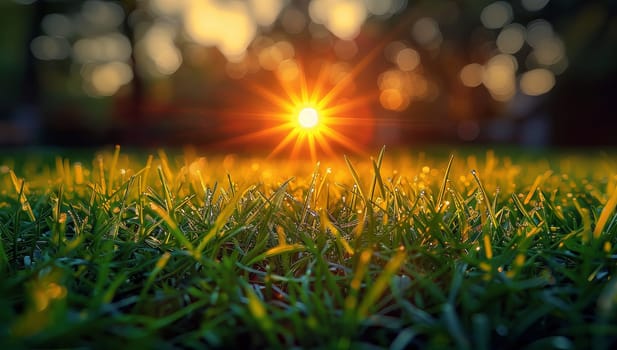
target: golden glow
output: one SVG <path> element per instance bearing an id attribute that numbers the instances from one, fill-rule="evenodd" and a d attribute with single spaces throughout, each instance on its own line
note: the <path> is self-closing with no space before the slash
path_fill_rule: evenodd
<path id="1" fill-rule="evenodd" d="M 259 36 L 254 48 L 259 52 L 269 47 L 277 46 L 258 56 L 258 64 L 269 69 L 277 79 L 280 85 L 270 84 L 266 85 L 245 81 L 250 94 L 244 104 L 248 110 L 227 112 L 232 116 L 239 116 L 236 120 L 232 118 L 225 128 L 241 136 L 225 140 L 221 146 L 232 143 L 242 143 L 248 147 L 273 146 L 268 157 L 278 156 L 291 148 L 290 158 L 309 157 L 314 161 L 323 156 L 334 156 L 340 152 L 364 154 L 363 146 L 372 140 L 375 123 L 391 122 L 386 117 L 375 118 L 371 112 L 370 103 L 381 100 L 379 90 L 367 88 L 365 82 L 358 78 L 377 57 L 392 38 L 386 39 L 366 53 L 354 64 L 326 61 L 316 61 L 304 67 L 301 57 L 294 52 L 293 47 L 283 42 L 278 45 Z M 414 86 L 414 90 L 402 96 L 400 91 L 388 91 L 381 98 L 394 109 L 402 109 L 409 104 L 410 96 L 419 97 L 427 94 L 429 84 L 417 72 L 407 71 L 408 81 Z M 414 61 L 413 52 L 405 51 L 398 59 L 405 69 L 411 70 L 419 63 Z M 321 1 L 311 1 L 309 8 L 311 18 L 325 20 Z M 353 36 L 351 25 L 345 28 L 339 33 L 339 39 L 350 40 Z M 383 80 L 385 85 L 403 84 L 394 76 Z M 360 96 L 356 95 L 356 91 L 367 91 Z M 328 28 L 336 34 L 330 22 Z M 288 58 L 284 53 L 289 51 Z"/>
<path id="2" fill-rule="evenodd" d="M 276 86 L 250 85 L 250 90 L 258 96 L 260 103 L 268 104 L 242 113 L 244 121 L 249 116 L 255 120 L 254 131 L 245 133 L 226 142 L 247 144 L 276 142 L 268 156 L 273 157 L 290 151 L 290 158 L 299 158 L 308 156 L 314 161 L 323 156 L 336 156 L 335 150 L 363 154 L 362 144 L 370 139 L 374 121 L 369 112 L 368 103 L 379 95 L 354 96 L 351 89 L 357 76 L 365 66 L 364 60 L 358 65 L 344 72 L 335 64 L 324 63 L 316 74 L 308 75 L 299 60 L 288 61 L 285 67 L 279 66 L 275 74 L 280 84 L 280 92 Z M 338 79 L 331 79 L 333 74 L 339 75 Z"/>
<path id="3" fill-rule="evenodd" d="M 317 127 L 319 122 L 319 116 L 317 110 L 311 107 L 306 107 L 301 110 L 298 114 L 298 123 L 302 128 L 307 129 L 312 129 Z"/>

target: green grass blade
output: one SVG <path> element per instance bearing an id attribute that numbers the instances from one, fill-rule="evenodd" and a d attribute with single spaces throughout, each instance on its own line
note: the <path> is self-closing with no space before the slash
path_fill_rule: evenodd
<path id="1" fill-rule="evenodd" d="M 347 254 L 351 256 L 355 254 L 355 250 L 351 246 L 347 240 L 343 237 L 340 231 L 329 219 L 325 210 L 319 210 L 320 217 L 320 221 L 322 225 L 323 232 L 330 232 L 335 238 L 335 242 L 341 246 Z"/>
<path id="2" fill-rule="evenodd" d="M 113 191 L 116 172 L 116 170 L 118 163 L 120 152 L 120 145 L 116 145 L 115 148 L 111 163 L 109 169 L 109 174 L 107 188 L 107 192 L 108 196 L 110 196 L 112 191 Z"/>
<path id="3" fill-rule="evenodd" d="M 34 213 L 26 195 L 26 183 L 24 179 L 18 179 L 12 169 L 9 172 L 14 187 L 18 194 L 18 201 L 20 202 L 22 210 L 26 212 L 30 221 L 34 222 L 36 219 Z"/>
<path id="4" fill-rule="evenodd" d="M 301 244 L 287 244 L 283 245 L 279 245 L 268 250 L 262 254 L 258 255 L 246 264 L 250 266 L 256 263 L 269 258 L 279 255 L 287 253 L 294 253 L 303 251 L 307 250 L 305 246 Z"/>
<path id="5" fill-rule="evenodd" d="M 154 268 L 148 276 L 148 278 L 144 284 L 141 290 L 139 297 L 140 301 L 146 300 L 146 295 L 152 286 L 158 276 L 162 271 L 168 263 L 171 256 L 169 252 L 165 252 L 157 261 Z"/>
<path id="6" fill-rule="evenodd" d="M 472 170 L 471 172 L 475 180 L 482 195 L 483 200 L 486 207 L 489 213 L 489 217 L 490 221 L 492 224 L 494 229 L 497 229 L 498 227 L 497 221 L 496 221 L 494 209 L 491 204 L 486 191 L 478 175 L 476 170 Z"/>
<path id="7" fill-rule="evenodd" d="M 228 201 L 218 215 L 216 219 L 214 224 L 203 237 L 200 242 L 195 251 L 195 254 L 201 254 L 210 241 L 211 242 L 222 229 L 236 209 L 237 209 L 237 205 L 242 193 L 236 192 L 234 196 Z"/>
<path id="8" fill-rule="evenodd" d="M 456 345 L 456 349 L 470 349 L 470 343 L 462 326 L 459 318 L 456 314 L 454 306 L 450 303 L 445 303 L 442 308 L 442 312 L 445 324 L 449 334 L 454 338 Z"/>
<path id="9" fill-rule="evenodd" d="M 615 209 L 617 205 L 617 185 L 613 190 L 610 196 L 600 214 L 593 232 L 593 237 L 598 239 L 601 235 L 607 222 L 611 215 L 614 215 Z"/>
<path id="10" fill-rule="evenodd" d="M 382 196 L 385 196 L 385 191 L 381 177 L 380 172 L 386 147 L 384 144 L 381 149 L 378 156 L 377 161 L 371 157 L 371 164 L 372 162 L 374 172 L 371 187 L 369 200 L 372 204 L 374 202 L 374 198 L 375 190 L 377 183 L 379 183 Z"/>
<path id="11" fill-rule="evenodd" d="M 393 276 L 400 268 L 406 259 L 407 255 L 404 250 L 399 250 L 390 260 L 386 265 L 381 273 L 377 278 L 369 289 L 358 307 L 358 315 L 363 318 L 367 316 L 371 307 L 374 306 L 382 294 L 388 286 Z"/>
<path id="12" fill-rule="evenodd" d="M 443 200 L 447 189 L 447 185 L 454 158 L 454 155 L 450 155 L 450 156 L 444 175 L 440 188 L 436 204 L 440 211 L 443 207 Z"/>
<path id="13" fill-rule="evenodd" d="M 344 155 L 344 159 L 350 173 L 353 179 L 354 183 L 362 201 L 366 204 L 366 198 L 364 195 L 362 188 L 362 184 L 360 180 L 360 178 L 353 165 L 349 159 L 346 155 Z"/>
<path id="14" fill-rule="evenodd" d="M 269 340 L 274 341 L 274 335 L 272 332 L 274 329 L 274 323 L 268 314 L 266 307 L 251 287 L 247 286 L 245 289 L 245 293 L 248 299 L 248 308 L 252 316 L 255 320 L 257 324 L 261 329 L 266 337 L 272 338 Z"/>
<path id="15" fill-rule="evenodd" d="M 177 224 L 175 220 L 170 216 L 166 210 L 154 203 L 150 203 L 150 207 L 165 223 L 169 231 L 178 242 L 182 246 L 196 257 L 198 253 L 194 248 L 192 244 L 186 237 L 180 229 Z"/>

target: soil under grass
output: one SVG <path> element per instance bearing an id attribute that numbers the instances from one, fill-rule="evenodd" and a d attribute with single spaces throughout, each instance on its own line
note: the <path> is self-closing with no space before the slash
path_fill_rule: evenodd
<path id="1" fill-rule="evenodd" d="M 512 349 L 583 348 L 606 349 L 617 347 L 617 160 L 608 155 L 513 155 L 509 152 L 470 152 L 444 156 L 398 152 L 320 162 L 273 160 L 232 156 L 203 158 L 191 150 L 177 155 L 126 153 L 117 150 L 75 159 L 42 153 L 0 156 L 0 342 L 1 348 L 269 348 L 404 349 L 409 348 Z"/>

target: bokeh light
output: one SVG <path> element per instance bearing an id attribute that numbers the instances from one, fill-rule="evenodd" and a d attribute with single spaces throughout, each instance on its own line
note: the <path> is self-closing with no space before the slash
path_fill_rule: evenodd
<path id="1" fill-rule="evenodd" d="M 396 64 L 397 62 L 397 57 L 399 52 L 404 49 L 408 47 L 407 46 L 404 42 L 400 41 L 393 41 L 386 45 L 384 49 L 384 55 L 387 60 L 391 62 Z"/>
<path id="2" fill-rule="evenodd" d="M 66 39 L 62 37 L 42 35 L 33 39 L 30 45 L 30 48 L 35 58 L 42 60 L 61 60 L 67 58 L 70 54 L 70 44 Z"/>
<path id="3" fill-rule="evenodd" d="M 554 87 L 555 83 L 555 78 L 553 73 L 549 69 L 537 68 L 524 73 L 521 77 L 520 82 L 521 91 L 526 94 L 532 96 L 536 96 L 544 94 L 550 91 Z"/>
<path id="4" fill-rule="evenodd" d="M 367 16 L 367 10 L 362 0 L 312 0 L 309 5 L 309 13 L 313 22 L 324 25 L 336 36 L 341 39 L 349 40 L 354 38 L 358 35 L 359 31 Z"/>
<path id="5" fill-rule="evenodd" d="M 81 26 L 80 29 L 84 30 L 88 29 L 93 30 L 103 30 L 116 28 L 122 24 L 125 14 L 121 6 L 117 2 L 94 0 L 88 0 L 83 3 L 81 13 L 83 19 L 89 24 L 86 26 Z"/>
<path id="6" fill-rule="evenodd" d="M 238 61 L 230 61 L 226 62 L 225 69 L 227 76 L 231 78 L 236 80 L 244 78 L 249 71 L 249 65 L 246 59 Z"/>
<path id="7" fill-rule="evenodd" d="M 477 63 L 472 63 L 463 67 L 460 72 L 459 76 L 463 84 L 468 87 L 477 87 L 481 85 L 483 81 L 483 75 L 484 67 Z"/>
<path id="8" fill-rule="evenodd" d="M 494 98 L 499 101 L 508 101 L 514 96 L 516 89 L 515 73 L 518 67 L 517 61 L 513 56 L 504 54 L 499 54 L 490 59 L 484 68 L 482 81 L 493 97 Z"/>
<path id="9" fill-rule="evenodd" d="M 241 58 L 256 34 L 257 30 L 256 24 L 250 14 L 249 6 L 245 2 L 237 1 L 220 2 L 212 0 L 188 0 L 185 6 L 183 14 L 184 22 L 184 28 L 190 39 L 204 46 L 215 46 L 230 60 L 237 60 Z"/>
<path id="10" fill-rule="evenodd" d="M 294 81 L 298 79 L 300 75 L 300 68 L 296 60 L 290 58 L 284 60 L 279 63 L 276 73 L 278 78 L 285 83 L 289 83 Z"/>
<path id="11" fill-rule="evenodd" d="M 286 41 L 281 41 L 274 43 L 270 38 L 264 38 L 260 44 L 261 48 L 257 47 L 258 53 L 258 60 L 261 67 L 266 70 L 275 71 L 283 61 L 293 58 L 295 54 L 295 51 L 292 45 Z"/>
<path id="12" fill-rule="evenodd" d="M 281 24 L 286 32 L 290 34 L 297 34 L 302 32 L 305 28 L 307 24 L 307 19 L 304 13 L 292 5 L 289 5 L 283 12 L 281 16 Z"/>
<path id="13" fill-rule="evenodd" d="M 413 37 L 419 44 L 429 48 L 436 48 L 441 44 L 442 40 L 442 36 L 439 27 L 439 25 L 435 19 L 428 17 L 423 17 L 416 21 L 412 29 L 412 33 Z"/>
<path id="14" fill-rule="evenodd" d="M 543 9 L 549 2 L 549 0 L 521 0 L 521 3 L 524 8 L 528 11 L 538 11 Z"/>
<path id="15" fill-rule="evenodd" d="M 113 32 L 111 33 L 94 37 L 90 37 L 77 40 L 73 45 L 73 58 L 79 63 L 116 61 L 124 61 L 129 59 L 131 54 L 131 46 L 129 40 L 123 35 L 118 32 Z"/>
<path id="16" fill-rule="evenodd" d="M 133 77 L 132 69 L 125 63 L 121 62 L 110 62 L 93 67 L 89 75 L 91 87 L 92 87 L 94 94 L 102 96 L 110 96 L 117 92 L 119 88 L 131 81 Z"/>
<path id="17" fill-rule="evenodd" d="M 513 12 L 512 8 L 510 4 L 504 1 L 496 1 L 486 6 L 482 11 L 480 15 L 480 19 L 482 23 L 486 28 L 491 29 L 497 29 L 502 27 L 511 22 L 513 17 Z"/>
<path id="18" fill-rule="evenodd" d="M 280 13 L 282 9 L 284 4 L 283 0 L 248 0 L 249 6 L 252 16 L 257 24 L 261 26 L 270 26 L 276 19 Z"/>
<path id="19" fill-rule="evenodd" d="M 547 21 L 543 19 L 537 19 L 530 22 L 527 26 L 527 41 L 531 47 L 535 48 L 541 46 L 545 42 L 553 38 L 554 37 L 554 33 L 552 25 Z"/>
<path id="20" fill-rule="evenodd" d="M 560 39 L 556 37 L 552 37 L 542 41 L 541 43 L 534 48 L 533 52 L 533 56 L 540 65 L 549 66 L 557 63 L 564 57 L 565 51 L 563 43 Z"/>
<path id="21" fill-rule="evenodd" d="M 415 69 L 420 63 L 420 56 L 416 50 L 409 48 L 404 48 L 397 53 L 396 58 L 396 63 L 399 69 L 403 71 L 411 71 Z"/>
<path id="22" fill-rule="evenodd" d="M 143 72 L 151 76 L 168 75 L 173 74 L 180 66 L 183 60 L 179 49 L 175 45 L 174 40 L 176 35 L 175 28 L 164 22 L 155 22 L 146 32 L 140 40 L 136 43 L 137 58 L 143 70 Z"/>
<path id="23" fill-rule="evenodd" d="M 180 14 L 182 10 L 184 5 L 184 1 L 170 0 L 149 0 L 148 4 L 150 10 L 159 15 L 166 16 L 174 16 Z"/>
<path id="24" fill-rule="evenodd" d="M 496 43 L 497 47 L 502 53 L 509 54 L 515 54 L 522 48 L 525 43 L 525 27 L 517 23 L 513 23 L 506 26 L 502 29 L 497 38 Z"/>
<path id="25" fill-rule="evenodd" d="M 389 110 L 398 111 L 404 110 L 409 104 L 409 99 L 404 96 L 400 89 L 391 88 L 387 88 L 382 90 L 379 97 L 381 105 L 385 108 Z"/>
<path id="26" fill-rule="evenodd" d="M 380 16 L 385 15 L 391 11 L 393 5 L 393 1 L 391 0 L 366 0 L 365 2 L 368 12 L 369 12 L 373 15 Z"/>
<path id="27" fill-rule="evenodd" d="M 52 13 L 44 16 L 41 22 L 41 28 L 47 35 L 61 37 L 68 37 L 72 35 L 74 31 L 73 24 L 71 20 L 65 15 L 56 13 Z"/>
<path id="28" fill-rule="evenodd" d="M 547 20 L 540 18 L 533 19 L 525 25 L 518 23 L 513 23 L 514 13 L 512 6 L 504 1 L 495 1 L 486 6 L 480 14 L 480 19 L 485 28 L 499 30 L 495 41 L 495 45 L 499 52 L 494 54 L 482 68 L 482 83 L 487 89 L 494 100 L 501 102 L 510 101 L 519 91 L 526 95 L 535 96 L 544 94 L 551 90 L 555 83 L 555 75 L 563 72 L 568 65 L 564 41 L 554 30 L 552 24 Z M 472 63 L 463 67 L 460 72 L 460 78 L 464 85 L 470 87 L 479 86 L 477 77 L 480 71 L 480 67 Z M 524 9 L 531 12 L 540 11 L 548 4 L 548 0 L 523 0 L 521 4 Z M 523 73 L 519 73 L 519 65 L 530 71 Z M 517 87 L 516 81 L 520 82 Z"/>

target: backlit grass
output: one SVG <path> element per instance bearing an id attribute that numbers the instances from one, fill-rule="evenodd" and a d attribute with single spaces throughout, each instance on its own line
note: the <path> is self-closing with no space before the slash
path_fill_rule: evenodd
<path id="1" fill-rule="evenodd" d="M 446 156 L 381 152 L 373 158 L 342 158 L 318 163 L 255 159 L 231 156 L 202 158 L 190 150 L 179 154 L 154 153 L 151 157 L 115 150 L 79 160 L 38 154 L 0 157 L 0 345 L 4 348 L 108 347 L 167 348 L 412 348 L 509 349 L 584 348 L 608 349 L 617 345 L 617 214 L 617 163 L 612 156 L 584 156 L 512 157 L 490 151 Z"/>

